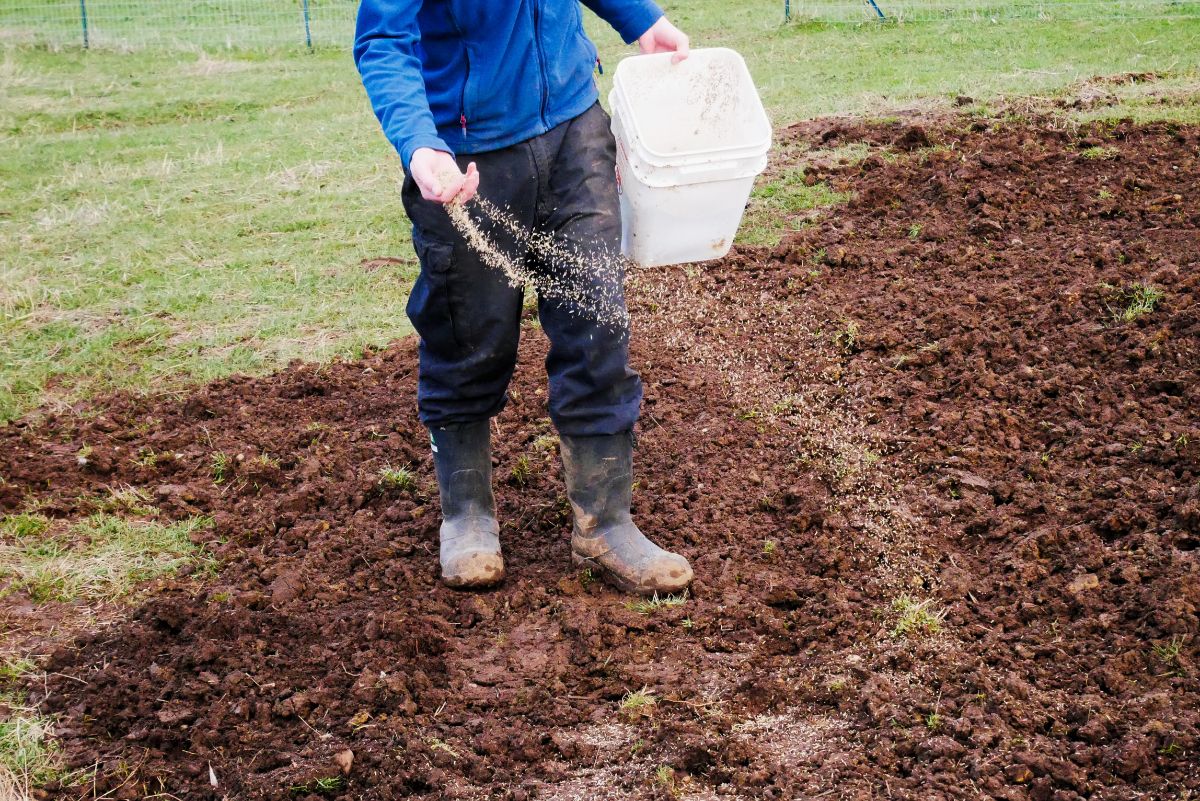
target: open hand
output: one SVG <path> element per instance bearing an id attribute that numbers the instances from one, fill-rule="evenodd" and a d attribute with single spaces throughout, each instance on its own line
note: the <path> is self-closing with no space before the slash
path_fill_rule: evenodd
<path id="1" fill-rule="evenodd" d="M 641 53 L 646 54 L 665 52 L 675 52 L 671 60 L 673 64 L 677 64 L 689 56 L 689 37 L 678 29 L 664 16 L 658 19 L 638 40 Z"/>
<path id="2" fill-rule="evenodd" d="M 419 148 L 413 152 L 409 166 L 409 172 L 425 199 L 444 204 L 454 201 L 465 203 L 477 194 L 480 179 L 476 164 L 472 161 L 468 166 L 466 173 L 461 172 L 452 154 L 430 148 Z"/>

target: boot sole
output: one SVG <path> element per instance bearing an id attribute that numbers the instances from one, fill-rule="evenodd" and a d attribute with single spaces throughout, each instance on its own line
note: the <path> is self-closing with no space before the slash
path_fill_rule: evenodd
<path id="1" fill-rule="evenodd" d="M 496 586 L 503 582 L 506 577 L 506 572 L 502 570 L 498 576 L 482 580 L 478 579 L 461 579 L 453 577 L 442 576 L 441 580 L 447 586 L 453 589 L 460 590 L 483 589 L 491 588 Z"/>
<path id="2" fill-rule="evenodd" d="M 662 593 L 669 594 L 682 592 L 687 589 L 688 584 L 673 590 L 659 587 L 646 587 L 628 580 L 604 566 L 593 558 L 572 552 L 572 562 L 578 568 L 591 570 L 595 575 L 606 583 L 622 592 L 647 597 Z"/>
<path id="3" fill-rule="evenodd" d="M 501 558 L 498 573 L 484 577 L 475 577 L 448 575 L 444 571 L 441 575 L 442 582 L 450 588 L 467 590 L 472 589 L 484 589 L 494 587 L 503 582 L 507 575 L 506 566 Z"/>

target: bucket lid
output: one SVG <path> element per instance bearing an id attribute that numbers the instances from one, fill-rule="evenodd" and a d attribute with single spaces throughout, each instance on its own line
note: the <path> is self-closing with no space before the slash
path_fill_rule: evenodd
<path id="1" fill-rule="evenodd" d="M 656 162 L 669 163 L 696 157 L 724 157 L 733 152 L 765 152 L 770 148 L 771 126 L 744 60 L 737 52 L 727 48 L 693 49 L 688 58 L 678 64 L 671 64 L 671 53 L 627 57 L 618 64 L 614 76 L 615 104 L 619 104 L 629 133 L 645 156 Z"/>

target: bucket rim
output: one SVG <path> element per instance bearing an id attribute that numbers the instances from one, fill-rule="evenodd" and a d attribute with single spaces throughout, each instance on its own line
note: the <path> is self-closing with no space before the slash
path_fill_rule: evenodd
<path id="1" fill-rule="evenodd" d="M 646 142 L 635 115 L 630 112 L 623 115 L 637 148 L 647 161 L 656 166 L 675 166 L 678 159 L 689 159 L 689 163 L 696 163 L 693 159 L 699 156 L 717 156 L 712 160 L 727 160 L 733 152 L 744 151 L 746 156 L 768 152 L 773 138 L 773 128 L 744 58 L 738 51 L 725 47 L 693 48 L 690 58 L 699 53 L 719 53 L 731 55 L 740 68 L 748 86 L 752 89 L 757 112 L 755 116 L 764 123 L 766 132 L 763 138 L 750 143 L 718 148 L 706 148 L 666 153 L 649 146 Z M 638 59 L 657 59 L 670 58 L 671 53 L 629 55 L 619 61 L 614 72 L 613 87 L 609 93 L 609 105 L 615 112 L 621 107 L 630 108 L 623 98 L 627 95 L 621 89 L 623 83 L 621 79 L 622 65 Z"/>
<path id="2" fill-rule="evenodd" d="M 731 155 L 721 159 L 710 158 L 686 161 L 672 164 L 657 164 L 645 158 L 643 153 L 625 138 L 622 117 L 618 114 L 613 116 L 611 126 L 616 144 L 618 165 L 623 161 L 639 183 L 650 188 L 665 188 L 755 177 L 764 170 L 769 160 L 769 149 L 741 154 Z M 685 179 L 677 173 L 685 169 L 731 162 L 737 162 L 725 171 L 715 170 L 699 177 L 690 176 Z M 617 135 L 618 129 L 622 130 L 622 135 Z"/>
<path id="3" fill-rule="evenodd" d="M 623 159 L 637 182 L 649 188 L 669 188 L 725 181 L 743 180 L 747 178 L 753 178 L 761 174 L 769 162 L 768 154 L 763 153 L 740 169 L 728 172 L 716 172 L 698 177 L 663 176 L 653 176 L 646 173 L 643 167 L 625 153 Z"/>
<path id="4" fill-rule="evenodd" d="M 666 168 L 701 164 L 712 161 L 724 161 L 733 158 L 753 158 L 769 152 L 774 139 L 774 132 L 770 128 L 764 139 L 747 145 L 680 151 L 670 155 L 665 155 L 648 147 L 632 126 L 636 125 L 636 121 L 630 120 L 631 114 L 620 112 L 626 106 L 616 98 L 616 89 L 610 91 L 609 102 L 614 117 L 620 120 L 622 125 L 629 133 L 629 145 L 636 151 L 642 160 L 654 166 Z M 630 124 L 626 125 L 628 119 Z"/>

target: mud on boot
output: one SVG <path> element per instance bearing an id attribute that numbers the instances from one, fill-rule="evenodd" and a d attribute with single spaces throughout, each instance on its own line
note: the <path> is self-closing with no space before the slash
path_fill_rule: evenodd
<path id="1" fill-rule="evenodd" d="M 494 585 L 504 578 L 504 568 L 491 483 L 491 454 L 489 421 L 485 420 L 455 428 L 431 428 L 432 448 L 439 486 L 443 521 L 440 528 L 440 561 L 443 582 L 454 588 L 479 588 Z"/>
<path id="2" fill-rule="evenodd" d="M 630 512 L 632 496 L 632 433 L 586 437 L 560 437 L 568 494 L 574 514 L 572 556 L 575 563 L 590 569 L 621 590 L 642 595 L 681 592 L 692 582 L 693 572 L 685 557 L 662 549 L 646 538 L 633 521 Z"/>

